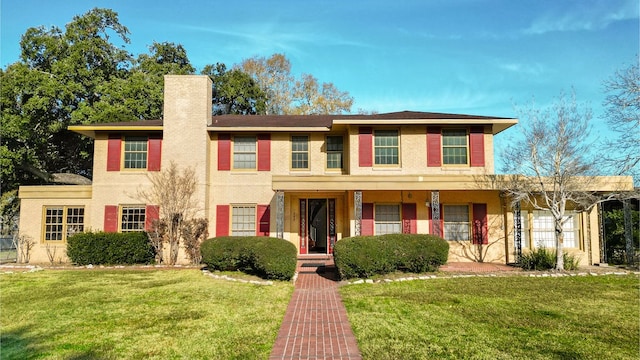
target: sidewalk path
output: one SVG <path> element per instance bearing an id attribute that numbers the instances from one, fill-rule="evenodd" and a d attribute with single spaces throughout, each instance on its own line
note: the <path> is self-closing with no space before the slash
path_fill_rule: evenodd
<path id="1" fill-rule="evenodd" d="M 340 296 L 338 292 L 338 285 L 332 259 L 328 260 L 310 260 L 298 260 L 298 276 L 292 298 L 286 311 L 285 316 L 269 359 L 362 359 Z"/>

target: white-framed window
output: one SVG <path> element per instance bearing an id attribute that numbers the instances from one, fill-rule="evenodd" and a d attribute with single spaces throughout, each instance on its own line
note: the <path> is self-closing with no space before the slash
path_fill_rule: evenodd
<path id="1" fill-rule="evenodd" d="M 464 165 L 468 164 L 468 156 L 467 131 L 463 129 L 442 129 L 442 147 L 443 165 Z"/>
<path id="2" fill-rule="evenodd" d="M 291 139 L 291 165 L 292 169 L 309 169 L 309 137 L 305 135 L 303 136 L 292 136 Z"/>
<path id="3" fill-rule="evenodd" d="M 120 208 L 121 213 L 120 220 L 120 228 L 121 232 L 126 232 L 145 231 L 146 207 L 143 205 L 125 205 Z"/>
<path id="4" fill-rule="evenodd" d="M 343 169 L 343 136 L 327 136 L 325 144 L 326 144 L 326 151 L 327 161 L 326 165 L 327 169 Z"/>
<path id="5" fill-rule="evenodd" d="M 78 206 L 44 206 L 44 223 L 43 240 L 47 242 L 51 241 L 54 242 L 65 242 L 68 237 L 76 233 L 83 232 L 84 230 L 84 207 Z"/>
<path id="6" fill-rule="evenodd" d="M 470 240 L 470 232 L 469 209 L 469 205 L 443 205 L 444 238 L 447 240 L 458 241 L 466 241 Z"/>
<path id="7" fill-rule="evenodd" d="M 376 204 L 375 207 L 374 221 L 375 225 L 375 235 L 402 233 L 402 226 L 400 209 L 400 205 L 394 204 Z"/>
<path id="8" fill-rule="evenodd" d="M 232 205 L 231 223 L 231 236 L 256 236 L 256 205 Z"/>
<path id="9" fill-rule="evenodd" d="M 374 130 L 374 165 L 399 165 L 399 139 L 398 130 Z"/>
<path id="10" fill-rule="evenodd" d="M 234 136 L 233 141 L 233 169 L 256 169 L 257 140 L 255 136 Z"/>
<path id="11" fill-rule="evenodd" d="M 124 138 L 124 163 L 123 165 L 125 169 L 147 169 L 148 145 L 148 137 L 132 136 L 128 136 Z"/>
<path id="12" fill-rule="evenodd" d="M 535 210 L 533 212 L 533 220 L 531 226 L 531 230 L 533 245 L 536 247 L 543 247 L 552 249 L 556 247 L 554 219 L 549 211 Z M 569 248 L 574 248 L 578 247 L 579 231 L 579 218 L 578 214 L 570 214 L 564 216 L 562 225 L 564 238 L 563 246 Z"/>

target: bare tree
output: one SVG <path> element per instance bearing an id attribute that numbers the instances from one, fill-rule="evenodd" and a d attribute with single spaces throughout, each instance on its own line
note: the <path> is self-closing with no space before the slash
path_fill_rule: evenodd
<path id="1" fill-rule="evenodd" d="M 587 107 L 582 107 L 577 104 L 574 92 L 569 97 L 563 93 L 551 107 L 546 109 L 539 109 L 533 103 L 525 109 L 519 109 L 520 114 L 522 137 L 513 141 L 510 147 L 505 150 L 503 156 L 505 165 L 503 170 L 507 173 L 519 175 L 506 175 L 502 187 L 513 203 L 523 202 L 538 210 L 548 211 L 554 219 L 555 240 L 557 257 L 556 270 L 564 270 L 563 255 L 563 225 L 571 218 L 566 215 L 567 205 L 579 210 L 589 210 L 597 203 L 607 198 L 612 198 L 614 194 L 599 194 L 595 191 L 598 179 L 593 176 L 597 168 L 597 159 L 589 154 L 592 145 L 589 141 L 590 121 L 592 117 L 591 110 Z"/>
<path id="2" fill-rule="evenodd" d="M 205 240 L 208 235 L 208 220 L 203 218 L 193 219 L 183 222 L 181 231 L 184 242 L 185 251 L 192 264 L 199 264 L 202 258 L 201 255 L 200 248 L 201 242 Z"/>
<path id="3" fill-rule="evenodd" d="M 172 161 L 167 168 L 159 172 L 148 174 L 152 186 L 147 190 L 138 190 L 138 197 L 148 204 L 158 205 L 159 209 L 158 220 L 153 223 L 149 236 L 151 242 L 158 252 L 162 250 L 166 244 L 169 248 L 169 255 L 165 262 L 173 266 L 177 261 L 182 234 L 183 224 L 196 218 L 198 211 L 194 195 L 196 188 L 195 170 L 189 167 L 182 170 Z M 162 253 L 159 253 L 162 261 Z"/>
<path id="4" fill-rule="evenodd" d="M 617 70 L 613 76 L 604 82 L 603 87 L 607 95 L 603 104 L 605 108 L 604 116 L 611 130 L 618 134 L 616 138 L 605 142 L 604 158 L 615 173 L 621 175 L 633 175 L 636 186 L 640 185 L 640 67 L 637 62 L 626 68 Z"/>
<path id="5" fill-rule="evenodd" d="M 260 57 L 254 57 L 249 59 L 245 59 L 239 66 L 242 71 L 250 75 L 267 95 L 266 106 L 267 104 L 266 114 L 270 115 L 285 114 L 289 113 L 290 105 L 293 98 L 292 84 L 295 82 L 294 78 L 291 74 L 291 62 L 282 54 L 273 54 L 270 58 Z"/>
<path id="6" fill-rule="evenodd" d="M 16 239 L 17 257 L 17 263 L 29 263 L 30 259 L 31 251 L 37 242 L 29 235 L 19 234 Z"/>
<path id="7" fill-rule="evenodd" d="M 613 172 L 617 174 L 627 174 L 633 176 L 635 185 L 640 187 L 640 66 L 636 62 L 625 68 L 617 70 L 613 76 L 604 82 L 604 90 L 607 94 L 604 102 L 605 112 L 604 116 L 611 130 L 619 134 L 616 138 L 606 141 L 603 149 L 604 159 Z M 623 203 L 625 236 L 628 264 L 634 264 L 633 238 L 632 234 L 631 209 L 628 198 Z"/>
<path id="8" fill-rule="evenodd" d="M 244 72 L 251 76 L 267 96 L 266 107 L 266 114 L 336 114 L 350 112 L 353 103 L 353 99 L 348 92 L 337 89 L 333 83 L 320 83 L 314 76 L 304 73 L 298 81 L 291 73 L 291 62 L 282 54 L 273 54 L 270 58 L 254 57 L 243 61 L 238 67 Z"/>

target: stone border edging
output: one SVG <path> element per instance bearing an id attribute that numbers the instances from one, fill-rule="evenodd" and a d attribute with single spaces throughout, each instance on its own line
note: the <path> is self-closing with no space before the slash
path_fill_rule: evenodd
<path id="1" fill-rule="evenodd" d="M 422 280 L 460 278 L 481 277 L 514 277 L 518 276 L 537 277 L 565 277 L 588 276 L 598 276 L 615 275 L 619 276 L 624 275 L 632 275 L 640 276 L 640 271 L 617 271 L 613 272 L 585 272 L 563 273 L 547 273 L 549 272 L 537 273 L 529 272 L 516 274 L 512 273 L 506 274 L 502 273 L 498 274 L 494 273 L 476 274 L 463 274 L 439 276 L 435 275 L 426 275 L 403 277 L 393 279 L 389 278 L 379 279 L 375 280 L 371 279 L 359 279 L 351 281 L 350 280 L 342 281 L 342 285 L 372 284 L 411 281 Z"/>

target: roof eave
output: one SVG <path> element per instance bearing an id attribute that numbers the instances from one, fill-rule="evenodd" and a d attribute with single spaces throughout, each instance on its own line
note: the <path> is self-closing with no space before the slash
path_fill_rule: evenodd
<path id="1" fill-rule="evenodd" d="M 492 125 L 492 133 L 495 135 L 518 123 L 518 119 L 390 119 L 380 120 L 340 118 L 334 120 L 332 124 L 357 125 Z"/>
<path id="2" fill-rule="evenodd" d="M 164 127 L 160 125 L 146 126 L 128 126 L 124 125 L 104 126 L 80 125 L 70 126 L 69 125 L 68 130 L 90 137 L 94 139 L 97 132 L 120 132 L 143 131 L 162 131 Z"/>

